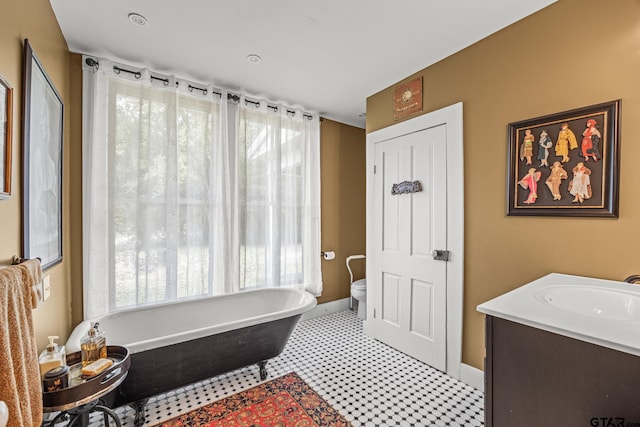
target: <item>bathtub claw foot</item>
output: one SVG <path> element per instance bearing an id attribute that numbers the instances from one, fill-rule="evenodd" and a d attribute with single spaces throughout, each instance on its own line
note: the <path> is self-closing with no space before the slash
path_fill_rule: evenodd
<path id="1" fill-rule="evenodd" d="M 267 361 L 262 361 L 257 364 L 259 368 L 260 375 L 260 379 L 263 381 L 267 379 L 268 375 L 268 373 L 266 367 Z"/>
<path id="2" fill-rule="evenodd" d="M 129 406 L 135 410 L 135 414 L 134 425 L 136 427 L 142 427 L 146 421 L 145 408 L 147 403 L 149 399 L 144 399 L 131 403 Z"/>

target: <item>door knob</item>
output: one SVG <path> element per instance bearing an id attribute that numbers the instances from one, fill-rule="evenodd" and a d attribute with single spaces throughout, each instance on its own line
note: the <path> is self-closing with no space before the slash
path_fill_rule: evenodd
<path id="1" fill-rule="evenodd" d="M 450 251 L 446 250 L 432 250 L 431 255 L 432 256 L 434 260 L 447 261 L 449 260 L 450 255 Z"/>

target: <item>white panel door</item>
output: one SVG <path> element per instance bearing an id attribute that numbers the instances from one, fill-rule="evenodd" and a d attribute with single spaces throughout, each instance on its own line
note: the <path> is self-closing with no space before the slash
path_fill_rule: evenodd
<path id="1" fill-rule="evenodd" d="M 376 264 L 370 267 L 374 277 L 368 276 L 368 280 L 380 281 L 373 286 L 368 286 L 369 292 L 374 292 L 374 329 L 376 338 L 442 371 L 446 371 L 446 262 L 433 259 L 432 250 L 447 250 L 447 234 L 446 125 L 445 124 L 376 143 L 374 149 L 374 161 L 375 167 L 373 212 L 374 245 Z M 392 195 L 392 186 L 405 181 L 419 181 L 423 191 Z"/>

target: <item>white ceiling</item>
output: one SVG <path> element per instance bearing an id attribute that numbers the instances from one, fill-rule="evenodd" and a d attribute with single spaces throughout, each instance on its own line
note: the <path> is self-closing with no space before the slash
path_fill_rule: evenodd
<path id="1" fill-rule="evenodd" d="M 550 4 L 556 0 L 185 0 L 50 0 L 69 48 L 73 52 L 99 56 L 129 64 L 237 91 L 317 112 L 330 119 L 364 128 L 365 98 L 507 26 Z M 131 11 L 145 16 L 149 22 L 145 27 L 136 26 L 127 19 Z M 246 60 L 249 54 L 261 55 L 262 61 L 256 64 Z"/>

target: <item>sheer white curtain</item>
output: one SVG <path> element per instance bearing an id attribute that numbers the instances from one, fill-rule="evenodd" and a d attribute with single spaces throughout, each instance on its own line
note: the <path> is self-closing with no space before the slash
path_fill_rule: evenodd
<path id="1" fill-rule="evenodd" d="M 320 255 L 320 217 L 319 120 L 300 111 L 277 105 L 243 99 L 240 103 L 238 133 L 239 198 L 240 282 L 243 287 L 292 286 L 300 285 L 317 295 L 321 292 Z"/>
<path id="2" fill-rule="evenodd" d="M 238 288 L 237 275 L 229 274 L 239 265 L 236 252 L 227 250 L 234 244 L 236 226 L 227 208 L 232 189 L 227 140 L 226 97 L 212 96 L 210 87 L 199 91 L 186 82 L 169 77 L 164 80 L 152 79 L 148 70 L 141 70 L 139 75 L 123 72 L 115 74 L 112 62 L 101 60 L 99 68 L 84 66 L 84 95 L 85 121 L 83 150 L 84 256 L 85 317 L 90 318 L 103 313 L 133 306 L 219 293 Z"/>
<path id="3" fill-rule="evenodd" d="M 303 287 L 318 296 L 321 290 L 319 226 L 320 198 L 318 117 L 304 118 L 302 113 L 279 106 L 277 114 L 260 102 L 261 108 L 245 107 L 245 102 L 229 104 L 225 91 L 198 85 L 171 77 L 153 78 L 149 70 L 140 70 L 139 74 L 114 71 L 114 64 L 102 58 L 98 67 L 85 66 L 83 71 L 83 199 L 84 297 L 85 319 L 135 306 L 238 291 L 243 288 L 286 285 Z"/>

